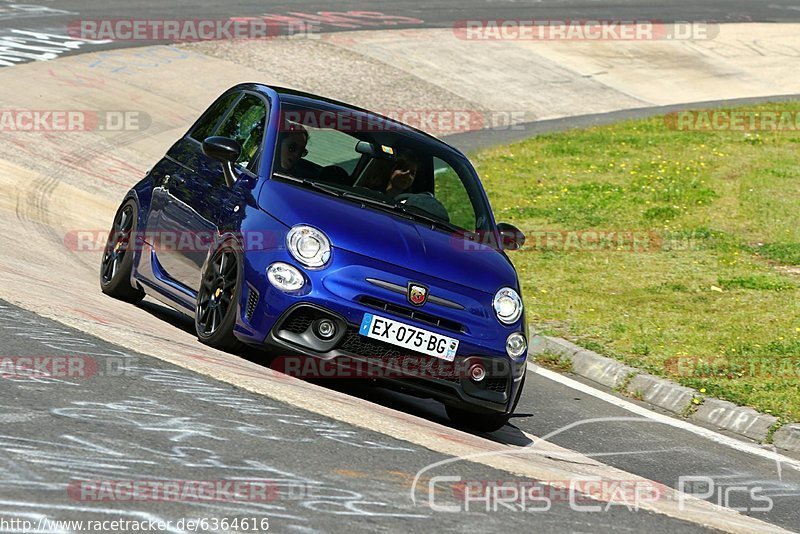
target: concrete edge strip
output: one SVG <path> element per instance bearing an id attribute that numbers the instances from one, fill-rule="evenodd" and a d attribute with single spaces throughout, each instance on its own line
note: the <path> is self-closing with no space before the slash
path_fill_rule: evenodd
<path id="1" fill-rule="evenodd" d="M 713 109 L 780 102 L 800 101 L 800 94 L 785 94 L 762 97 L 749 97 L 733 99 L 692 102 L 660 106 L 623 109 L 615 111 L 542 120 L 519 124 L 514 127 L 500 130 L 484 129 L 459 133 L 441 137 L 444 141 L 458 147 L 465 153 L 521 141 L 543 134 L 557 133 L 573 129 L 608 125 L 622 121 L 644 119 L 676 112 L 691 110 Z"/>
<path id="2" fill-rule="evenodd" d="M 564 339 L 545 336 L 536 336 L 531 344 L 529 359 L 535 363 L 535 356 L 547 353 L 559 356 L 561 362 L 570 362 L 574 374 L 598 384 L 661 408 L 675 415 L 710 425 L 748 439 L 764 443 L 770 436 L 770 432 L 779 421 L 776 417 L 758 412 L 752 408 L 738 406 L 730 402 L 706 397 L 698 391 L 678 384 L 672 381 L 654 376 L 592 351 L 583 348 Z M 773 444 L 779 448 L 800 453 L 800 424 L 787 424 L 773 433 Z"/>

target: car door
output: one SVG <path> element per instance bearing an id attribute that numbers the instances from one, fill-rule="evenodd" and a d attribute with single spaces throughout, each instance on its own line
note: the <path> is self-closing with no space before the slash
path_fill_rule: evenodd
<path id="1" fill-rule="evenodd" d="M 154 249 L 153 269 L 156 276 L 166 282 L 185 282 L 190 279 L 192 269 L 186 262 L 186 258 L 180 255 L 178 248 L 184 246 L 191 223 L 191 201 L 192 193 L 190 189 L 193 180 L 187 185 L 186 180 L 192 176 L 196 169 L 189 165 L 194 158 L 193 152 L 199 151 L 200 141 L 213 134 L 241 96 L 240 90 L 222 95 L 208 108 L 186 136 L 176 143 L 154 169 L 153 174 L 155 180 L 150 210 L 147 220 L 145 235 Z M 182 238 L 184 245 L 179 244 Z"/>
<path id="2" fill-rule="evenodd" d="M 221 231 L 230 229 L 237 230 L 237 221 L 243 213 L 243 206 L 249 190 L 241 185 L 238 179 L 231 188 L 226 183 L 221 163 L 206 156 L 202 151 L 202 140 L 211 135 L 222 136 L 236 140 L 242 147 L 242 152 L 233 169 L 237 178 L 246 174 L 253 179 L 261 153 L 268 110 L 268 103 L 257 93 L 244 92 L 238 97 L 225 115 L 212 130 L 200 130 L 199 134 L 188 136 L 175 145 L 168 155 L 179 163 L 181 169 L 172 176 L 165 186 L 166 193 L 159 224 L 162 245 L 158 255 L 161 268 L 171 280 L 194 292 L 199 289 L 201 270 L 209 248 Z"/>

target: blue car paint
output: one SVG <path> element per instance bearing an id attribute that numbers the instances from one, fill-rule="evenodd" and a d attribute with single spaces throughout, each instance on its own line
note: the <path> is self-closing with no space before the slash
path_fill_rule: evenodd
<path id="1" fill-rule="evenodd" d="M 191 259 L 196 270 L 196 283 L 191 284 L 190 268 L 180 282 L 161 264 L 178 265 L 168 254 L 154 249 L 158 244 L 145 233 L 144 242 L 135 251 L 132 282 L 142 287 L 147 294 L 193 317 L 200 270 L 216 248 L 224 242 L 236 243 L 253 231 L 267 236 L 261 249 L 242 251 L 244 279 L 234 329 L 235 336 L 248 344 L 276 346 L 271 329 L 287 310 L 301 302 L 321 306 L 358 328 L 366 313 L 375 313 L 413 324 L 415 320 L 374 309 L 355 300 L 368 295 L 403 306 L 409 306 L 404 295 L 389 292 L 366 281 L 370 277 L 404 286 L 411 281 L 427 285 L 430 294 L 459 303 L 464 309 L 456 309 L 428 302 L 424 311 L 463 324 L 463 332 L 458 333 L 425 323 L 418 323 L 421 328 L 459 340 L 459 357 L 476 355 L 510 362 L 514 379 L 503 403 L 474 398 L 462 390 L 455 392 L 462 402 L 493 412 L 509 411 L 524 373 L 525 356 L 511 362 L 505 350 L 505 340 L 513 331 L 528 335 L 524 315 L 514 324 L 505 326 L 496 317 L 491 304 L 495 292 L 506 285 L 520 292 L 517 274 L 505 253 L 488 246 L 464 242 L 461 238 L 380 210 L 271 178 L 274 148 L 277 141 L 281 99 L 286 97 L 272 88 L 256 84 L 244 84 L 231 89 L 245 89 L 265 95 L 270 107 L 258 177 L 243 177 L 231 188 L 201 202 L 201 213 L 178 213 L 191 218 L 188 230 L 213 229 L 214 241 L 207 251 L 198 251 Z M 155 218 L 179 225 L 164 209 L 169 194 L 161 184 L 167 174 L 173 178 L 191 169 L 216 180 L 221 174 L 221 165 L 202 154 L 200 145 L 186 134 L 128 195 L 139 205 L 138 229 L 147 229 Z M 291 226 L 302 223 L 321 229 L 330 238 L 333 250 L 329 265 L 319 270 L 304 269 L 288 252 L 283 238 Z M 298 267 L 308 282 L 299 293 L 289 294 L 275 289 L 264 275 L 268 266 L 278 260 Z M 256 290 L 260 298 L 250 321 L 244 316 L 249 290 Z M 464 160 L 479 187 L 479 178 L 463 154 L 435 139 L 430 140 Z M 498 243 L 495 221 L 488 222 Z M 186 195 L 208 194 L 188 189 Z M 481 186 L 480 192 L 487 207 L 489 203 Z M 236 213 L 229 209 L 233 204 L 239 207 Z M 304 100 L 293 95 L 292 103 Z"/>

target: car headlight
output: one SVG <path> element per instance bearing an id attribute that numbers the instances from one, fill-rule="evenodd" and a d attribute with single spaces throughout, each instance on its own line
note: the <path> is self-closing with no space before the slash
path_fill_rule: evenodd
<path id="1" fill-rule="evenodd" d="M 523 304 L 521 299 L 517 292 L 513 289 L 508 287 L 504 287 L 497 291 L 493 300 L 493 306 L 497 316 L 498 320 L 505 324 L 513 324 L 521 317 L 523 309 Z"/>
<path id="2" fill-rule="evenodd" d="M 296 268 L 288 264 L 281 262 L 277 262 L 270 265 L 267 270 L 267 276 L 270 283 L 277 288 L 285 292 L 297 291 L 305 285 L 305 280 L 301 272 Z"/>
<path id="3" fill-rule="evenodd" d="M 522 333 L 516 332 L 508 336 L 506 344 L 506 351 L 509 356 L 515 359 L 519 358 L 527 352 L 527 345 L 526 340 Z"/>
<path id="4" fill-rule="evenodd" d="M 324 233 L 312 227 L 304 225 L 298 225 L 291 228 L 287 235 L 286 239 L 287 247 L 292 256 L 299 262 L 305 266 L 311 268 L 322 268 L 328 261 L 331 254 L 331 247 L 330 242 Z"/>

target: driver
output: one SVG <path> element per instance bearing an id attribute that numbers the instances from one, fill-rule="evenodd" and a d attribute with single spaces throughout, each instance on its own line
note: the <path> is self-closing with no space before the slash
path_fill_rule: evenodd
<path id="1" fill-rule="evenodd" d="M 369 179 L 364 185 L 373 190 L 383 193 L 392 198 L 409 191 L 416 177 L 419 165 L 416 157 L 414 153 L 407 149 L 399 149 L 397 156 L 391 167 L 384 171 Z"/>
<path id="2" fill-rule="evenodd" d="M 414 153 L 407 149 L 401 149 L 399 152 L 394 164 L 389 171 L 385 190 L 385 194 L 393 198 L 408 191 L 412 186 L 417 174 L 418 166 L 418 162 Z"/>
<path id="3" fill-rule="evenodd" d="M 280 166 L 283 171 L 292 171 L 297 165 L 300 160 L 308 154 L 307 146 L 309 138 L 309 134 L 306 128 L 299 124 L 293 123 L 289 123 L 285 132 L 280 133 L 279 142 L 280 151 L 279 154 L 279 162 Z"/>

